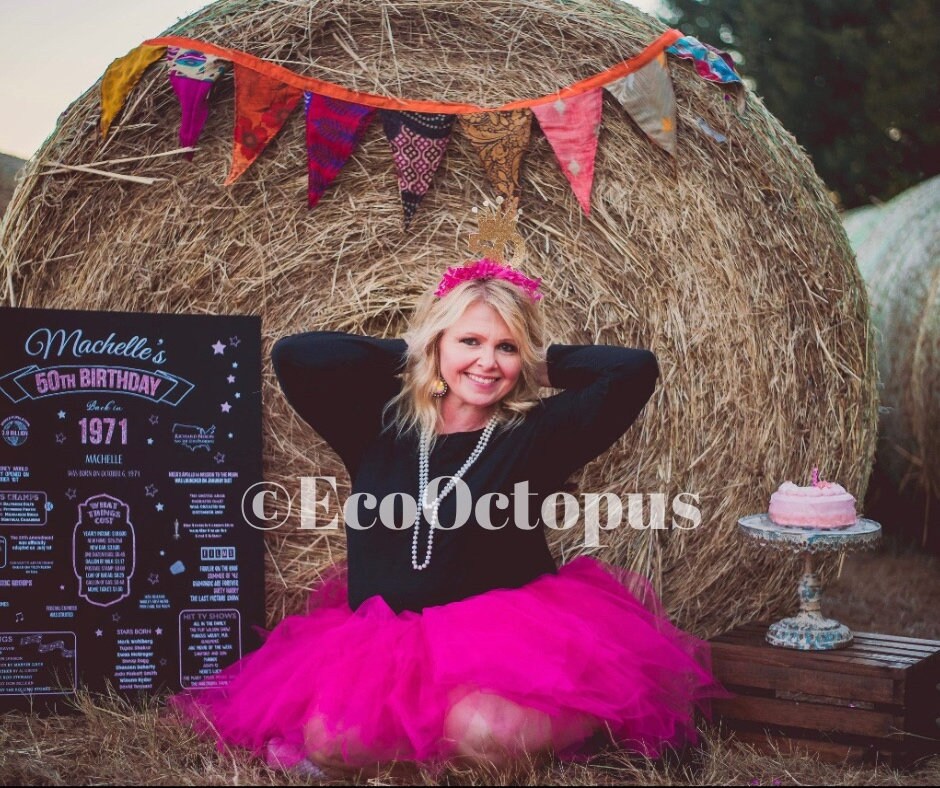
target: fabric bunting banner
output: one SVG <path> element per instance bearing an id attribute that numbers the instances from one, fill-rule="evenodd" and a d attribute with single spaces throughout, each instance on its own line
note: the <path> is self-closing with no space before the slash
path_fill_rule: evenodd
<path id="1" fill-rule="evenodd" d="M 224 185 L 231 185 L 242 175 L 280 130 L 302 97 L 302 91 L 254 71 L 236 64 L 235 69 L 236 102 L 236 117 L 232 165 Z"/>
<path id="2" fill-rule="evenodd" d="M 585 214 L 590 214 L 590 198 L 594 175 L 594 166 L 602 113 L 603 96 L 601 88 L 566 99 L 562 99 L 533 107 L 533 111 L 543 132 L 551 145 L 562 170 L 569 182 Z"/>
<path id="3" fill-rule="evenodd" d="M 721 83 L 730 83 L 741 82 L 741 78 L 736 73 L 733 60 L 729 54 L 702 43 L 692 36 L 682 37 L 665 51 L 672 53 L 683 59 L 692 59 L 698 74 L 706 80 Z"/>
<path id="4" fill-rule="evenodd" d="M 519 181 L 522 158 L 528 146 L 531 132 L 532 109 L 525 108 L 506 112 L 487 112 L 459 115 L 459 122 L 462 133 L 468 138 L 479 155 L 488 179 L 500 195 L 513 202 L 517 202 L 520 190 Z"/>
<path id="5" fill-rule="evenodd" d="M 101 103 L 102 107 L 100 125 L 102 137 L 106 137 L 114 119 L 123 107 L 129 93 L 137 84 L 149 66 L 162 59 L 166 51 L 167 46 L 152 46 L 144 44 L 132 50 L 126 55 L 113 61 L 103 75 L 101 87 Z"/>
<path id="6" fill-rule="evenodd" d="M 181 108 L 181 120 L 179 138 L 181 147 L 195 147 L 209 115 L 208 96 L 218 77 L 222 75 L 228 67 L 228 63 L 215 56 L 207 55 L 195 50 L 168 47 L 166 57 L 169 65 L 168 78 L 179 100 Z M 192 160 L 193 152 L 184 153 L 186 159 Z"/>
<path id="7" fill-rule="evenodd" d="M 697 73 L 712 83 L 742 83 L 729 56 L 676 30 L 667 30 L 632 57 L 548 95 L 514 100 L 496 107 L 406 98 L 361 92 L 289 70 L 282 65 L 245 52 L 190 38 L 170 36 L 149 40 L 111 64 L 103 77 L 101 91 L 101 133 L 104 138 L 129 95 L 148 67 L 165 56 L 169 80 L 181 106 L 180 146 L 194 149 L 207 121 L 213 86 L 231 69 L 235 75 L 235 115 L 232 163 L 224 185 L 234 184 L 280 131 L 290 115 L 304 99 L 309 207 L 315 207 L 356 149 L 373 118 L 379 113 L 395 166 L 405 228 L 409 226 L 445 158 L 455 121 L 479 157 L 486 177 L 499 196 L 518 206 L 522 161 L 530 141 L 534 115 L 584 213 L 589 215 L 605 88 L 647 135 L 674 157 L 677 153 L 676 102 L 666 52 L 693 61 Z M 720 144 L 729 138 L 698 117 L 698 130 Z M 742 112 L 745 91 L 726 90 L 737 95 Z"/>
<path id="8" fill-rule="evenodd" d="M 381 110 L 383 129 L 390 144 L 397 173 L 404 217 L 404 226 L 408 227 L 421 201 L 430 188 L 434 174 L 444 159 L 455 117 L 449 114 Z"/>
<path id="9" fill-rule="evenodd" d="M 639 70 L 607 86 L 607 90 L 612 94 L 640 127 L 651 139 L 672 155 L 676 156 L 676 101 L 665 55 L 661 53 L 652 61 Z"/>
<path id="10" fill-rule="evenodd" d="M 376 112 L 373 108 L 334 99 L 305 91 L 304 96 L 306 123 L 306 143 L 308 158 L 308 207 L 312 208 L 318 203 L 324 191 L 337 176 L 345 163 L 357 147 L 362 135 Z"/>

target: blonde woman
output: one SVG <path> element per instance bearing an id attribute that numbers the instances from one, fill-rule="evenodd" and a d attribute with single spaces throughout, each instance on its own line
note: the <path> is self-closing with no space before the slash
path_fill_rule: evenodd
<path id="1" fill-rule="evenodd" d="M 696 738 L 694 707 L 723 692 L 710 673 L 708 645 L 672 626 L 645 579 L 584 555 L 557 569 L 545 539 L 556 509 L 551 497 L 577 469 L 607 450 L 633 423 L 654 390 L 659 370 L 653 353 L 618 346 L 546 346 L 539 283 L 510 268 L 485 260 L 449 270 L 419 306 L 404 339 L 382 339 L 332 332 L 312 332 L 284 338 L 273 347 L 273 366 L 290 405 L 334 448 L 350 474 L 353 491 L 345 507 L 347 559 L 333 568 L 313 590 L 307 614 L 287 617 L 272 631 L 262 648 L 228 670 L 229 686 L 176 698 L 194 717 L 208 720 L 221 741 L 251 748 L 284 767 L 313 763 L 324 768 L 385 768 L 399 762 L 432 766 L 454 761 L 497 763 L 553 753 L 562 758 L 581 758 L 603 741 L 629 747 L 649 756 Z M 542 386 L 564 391 L 540 398 Z"/>

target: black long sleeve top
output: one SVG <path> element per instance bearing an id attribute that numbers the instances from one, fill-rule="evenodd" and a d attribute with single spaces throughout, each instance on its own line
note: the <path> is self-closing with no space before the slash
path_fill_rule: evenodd
<path id="1" fill-rule="evenodd" d="M 360 495 L 357 506 L 359 529 L 346 524 L 349 603 L 353 610 L 373 595 L 380 595 L 396 613 L 449 603 L 496 588 L 516 588 L 557 569 L 547 544 L 541 507 L 545 497 L 559 490 L 570 475 L 607 449 L 630 427 L 653 392 L 659 372 L 655 356 L 650 351 L 602 345 L 572 346 L 555 344 L 546 351 L 549 382 L 564 392 L 544 398 L 515 429 L 494 432 L 485 450 L 464 476 L 474 504 L 486 493 L 502 493 L 509 498 L 508 508 L 498 508 L 495 496 L 488 499 L 492 530 L 482 527 L 474 516 L 456 529 L 456 490 L 441 502 L 431 562 L 422 572 L 412 568 L 413 523 L 404 522 L 401 504 L 396 507 L 396 529 L 383 523 Z M 383 429 L 382 408 L 399 391 L 406 350 L 405 340 L 376 338 L 335 332 L 309 332 L 279 339 L 272 351 L 274 369 L 288 402 L 338 453 L 352 479 L 352 493 L 371 493 L 378 501 L 395 492 L 418 498 L 418 440 L 416 435 L 398 435 L 395 428 Z M 440 435 L 429 459 L 429 479 L 456 473 L 472 452 L 483 430 Z M 429 523 L 422 518 L 417 560 L 424 561 Z M 512 496 L 517 482 L 528 481 L 528 496 Z"/>

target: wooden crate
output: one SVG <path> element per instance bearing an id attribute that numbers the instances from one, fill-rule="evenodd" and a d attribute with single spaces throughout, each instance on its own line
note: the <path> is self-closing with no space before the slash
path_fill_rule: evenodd
<path id="1" fill-rule="evenodd" d="M 899 767 L 908 766 L 918 757 L 940 753 L 940 641 L 857 632 L 850 647 L 832 651 L 801 651 L 772 646 L 765 641 L 766 623 L 753 623 L 736 628 L 711 640 L 714 673 L 736 697 L 714 702 L 715 716 L 740 739 L 768 749 L 771 743 L 786 751 L 805 749 L 830 762 L 880 762 Z"/>

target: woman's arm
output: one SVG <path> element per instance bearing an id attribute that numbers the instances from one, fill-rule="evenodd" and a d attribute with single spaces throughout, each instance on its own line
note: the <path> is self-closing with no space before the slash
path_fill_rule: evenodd
<path id="1" fill-rule="evenodd" d="M 399 391 L 400 385 L 396 375 L 404 369 L 406 342 L 400 339 L 381 339 L 338 332 L 308 332 L 283 338 L 276 342 L 271 353 L 275 373 L 287 400 L 301 418 L 313 427 L 339 455 L 352 476 L 358 466 L 363 450 L 381 429 L 381 412 L 387 401 Z"/>
<path id="2" fill-rule="evenodd" d="M 568 345 L 552 345 L 547 352 L 546 380 L 551 387 L 565 389 L 563 393 L 544 399 L 544 406 L 532 458 L 538 469 L 559 484 L 578 469 L 610 448 L 634 422 L 653 392 L 659 372 L 656 356 L 647 350 L 601 345 L 572 346 Z"/>
<path id="3" fill-rule="evenodd" d="M 547 366 L 547 362 L 540 362 L 536 368 L 536 379 L 539 386 L 547 388 L 552 387 L 548 375 Z"/>

